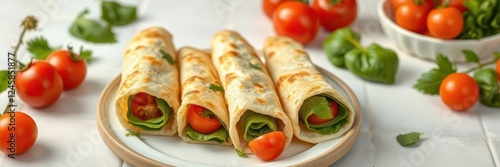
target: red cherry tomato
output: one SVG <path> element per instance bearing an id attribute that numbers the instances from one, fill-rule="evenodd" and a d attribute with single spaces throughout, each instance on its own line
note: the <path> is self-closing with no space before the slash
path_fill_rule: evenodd
<path id="1" fill-rule="evenodd" d="M 396 9 L 395 14 L 395 19 L 397 24 L 403 28 L 413 32 L 420 33 L 424 33 L 427 29 L 427 17 L 430 11 L 430 8 L 427 3 L 423 3 L 418 5 L 411 1 L 406 3 L 402 4 Z"/>
<path id="2" fill-rule="evenodd" d="M 462 15 L 459 10 L 453 7 L 447 7 L 445 8 L 433 9 L 429 14 L 427 20 L 427 26 L 432 36 L 443 39 L 451 39 L 455 38 L 460 35 L 462 31 L 464 22 Z"/>
<path id="3" fill-rule="evenodd" d="M 464 111 L 468 109 L 474 105 L 477 101 L 479 97 L 479 88 L 477 84 L 473 78 L 466 74 L 462 73 L 454 73 L 447 76 L 442 82 L 439 90 L 439 94 L 443 102 L 449 107 L 453 110 L 458 111 Z"/>
<path id="4" fill-rule="evenodd" d="M 137 118 L 141 119 L 142 120 L 148 120 L 153 118 L 157 118 L 161 116 L 163 116 L 163 112 L 159 109 L 155 97 L 146 93 L 142 92 L 136 94 L 132 100 L 131 105 L 132 114 Z"/>
<path id="5" fill-rule="evenodd" d="M 198 132 L 208 134 L 213 132 L 217 130 L 221 127 L 221 124 L 219 120 L 214 116 L 204 112 L 211 112 L 200 106 L 191 104 L 188 107 L 187 119 L 189 124 L 192 128 Z"/>
<path id="6" fill-rule="evenodd" d="M 415 0 L 391 0 L 391 4 L 393 8 L 393 10 L 395 10 L 400 6 L 405 3 L 410 2 L 415 2 Z M 424 0 L 424 1 L 430 8 L 431 9 L 435 8 L 434 0 Z"/>
<path id="7" fill-rule="evenodd" d="M 462 13 L 466 11 L 467 11 L 467 9 L 464 5 L 464 0 L 440 0 L 440 3 L 439 4 L 447 3 L 447 6 L 456 8 L 457 9 Z"/>
<path id="8" fill-rule="evenodd" d="M 63 89 L 63 85 L 61 77 L 57 71 L 56 68 L 47 62 L 43 61 L 34 61 L 25 69 L 17 73 L 15 79 L 15 84 L 17 91 L 17 93 L 21 100 L 31 107 L 40 108 L 46 107 L 56 102 L 62 93 Z"/>
<path id="9" fill-rule="evenodd" d="M 273 160 L 277 158 L 283 151 L 285 147 L 286 139 L 286 138 L 283 132 L 279 131 L 275 131 L 273 132 L 267 133 L 256 138 L 251 141 L 250 141 L 248 145 L 253 154 L 255 155 L 262 160 L 267 161 Z"/>
<path id="10" fill-rule="evenodd" d="M 273 13 L 276 8 L 281 4 L 284 2 L 289 1 L 293 1 L 291 0 L 263 0 L 262 2 L 262 6 L 265 13 L 268 17 L 268 18 L 272 19 Z"/>
<path id="11" fill-rule="evenodd" d="M 334 119 L 338 114 L 339 113 L 338 108 L 338 103 L 333 100 L 328 99 L 330 111 L 333 117 L 330 119 L 322 119 L 320 118 L 315 114 L 310 115 L 307 119 L 308 123 L 315 124 L 321 124 L 326 123 Z"/>
<path id="12" fill-rule="evenodd" d="M 38 132 L 37 126 L 34 120 L 28 115 L 22 112 L 8 112 L 0 116 L 0 151 L 1 151 L 8 155 L 14 153 L 17 155 L 25 152 L 31 148 L 34 144 L 37 138 Z"/>
<path id="13" fill-rule="evenodd" d="M 313 40 L 316 35 L 319 28 L 319 20 L 315 12 L 312 8 L 305 4 L 300 2 L 293 1 L 291 2 L 286 2 L 278 6 L 275 11 L 273 15 L 273 21 L 275 30 L 278 35 L 287 36 L 305 45 Z"/>
<path id="14" fill-rule="evenodd" d="M 80 85 L 84 81 L 86 74 L 86 61 L 82 59 L 83 60 L 76 60 L 72 59 L 68 50 L 59 50 L 51 53 L 46 59 L 46 61 L 53 65 L 61 76 L 63 82 L 63 86 L 64 90 L 69 90 L 74 88 Z M 73 56 L 77 56 L 76 54 Z"/>
<path id="15" fill-rule="evenodd" d="M 313 4 L 313 8 L 317 13 L 320 20 L 321 25 L 328 31 L 333 31 L 339 28 L 342 28 L 348 26 L 356 19 L 357 13 L 357 5 L 356 0 L 342 0 L 338 1 L 326 0 L 314 0 Z"/>

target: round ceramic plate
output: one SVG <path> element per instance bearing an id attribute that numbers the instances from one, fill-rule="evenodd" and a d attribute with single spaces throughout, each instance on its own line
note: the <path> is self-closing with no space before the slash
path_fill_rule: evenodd
<path id="1" fill-rule="evenodd" d="M 128 131 L 123 128 L 116 117 L 114 101 L 120 83 L 121 77 L 116 77 L 103 91 L 98 102 L 97 115 L 97 126 L 101 136 L 110 149 L 125 161 L 136 166 L 188 166 L 192 167 L 199 166 L 305 166 L 326 166 L 330 165 L 342 157 L 350 149 L 357 139 L 361 126 L 361 109 L 358 101 L 352 90 L 342 81 L 334 75 L 321 68 L 317 67 L 329 83 L 346 97 L 353 107 L 355 115 L 354 122 L 352 128 L 342 136 L 338 138 L 316 144 L 306 143 L 294 138 L 291 143 L 277 159 L 268 162 L 259 160 L 256 156 L 250 155 L 246 158 L 242 158 L 237 155 L 234 148 L 230 146 L 211 145 L 203 144 L 192 144 L 184 142 L 180 137 L 176 136 L 171 137 L 165 136 L 148 136 L 144 135 L 140 137 L 131 136 L 127 137 L 125 135 Z"/>

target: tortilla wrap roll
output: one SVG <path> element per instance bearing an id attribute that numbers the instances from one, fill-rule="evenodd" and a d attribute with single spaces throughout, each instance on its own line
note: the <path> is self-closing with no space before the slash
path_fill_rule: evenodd
<path id="1" fill-rule="evenodd" d="M 351 105 L 344 96 L 329 84 L 311 62 L 308 55 L 301 44 L 287 37 L 278 37 L 270 37 L 265 40 L 264 47 L 264 53 L 267 67 L 271 74 L 285 111 L 293 126 L 295 136 L 301 140 L 312 143 L 317 143 L 339 137 L 349 130 L 353 123 L 355 113 Z M 323 121 L 319 123 L 310 122 L 308 117 L 314 114 Z M 336 105 L 337 115 L 331 113 L 330 105 Z"/>
<path id="2" fill-rule="evenodd" d="M 179 107 L 179 90 L 178 71 L 176 63 L 177 55 L 172 42 L 172 36 L 168 31 L 160 27 L 151 27 L 141 31 L 133 37 L 126 47 L 123 57 L 121 80 L 116 98 L 116 113 L 120 123 L 126 130 L 138 132 L 143 135 L 163 135 L 172 136 L 178 131 L 175 115 Z"/>
<path id="3" fill-rule="evenodd" d="M 262 63 L 255 52 L 252 46 L 237 32 L 227 30 L 216 33 L 211 42 L 212 56 L 212 61 L 218 72 L 222 85 L 225 90 L 225 97 L 229 113 L 229 134 L 232 140 L 234 146 L 238 153 L 249 153 L 248 142 L 259 136 L 272 131 L 280 131 L 284 132 L 286 139 L 285 148 L 289 145 L 293 136 L 292 128 L 289 120 L 283 110 L 271 79 Z"/>
<path id="4" fill-rule="evenodd" d="M 179 50 L 179 57 L 181 92 L 181 105 L 177 113 L 178 131 L 181 138 L 185 141 L 191 143 L 204 143 L 209 144 L 232 145 L 231 141 L 228 137 L 227 125 L 229 125 L 229 118 L 223 91 L 217 72 L 212 64 L 210 54 L 197 49 L 189 47 L 184 47 Z M 191 125 L 191 119 L 195 125 Z M 197 112 L 200 115 L 193 115 Z M 213 122 L 219 122 L 218 124 Z M 199 130 L 196 128 L 202 128 Z"/>

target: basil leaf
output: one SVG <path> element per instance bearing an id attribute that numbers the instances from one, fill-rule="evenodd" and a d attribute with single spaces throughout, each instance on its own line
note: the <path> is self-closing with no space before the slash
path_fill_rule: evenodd
<path id="1" fill-rule="evenodd" d="M 420 137 L 422 133 L 418 132 L 410 132 L 412 133 L 403 134 L 399 134 L 396 139 L 401 146 L 405 146 L 404 147 L 413 145 L 419 142 L 420 141 Z"/>
<path id="2" fill-rule="evenodd" d="M 128 111 L 127 116 L 129 120 L 128 122 L 135 126 L 139 127 L 146 130 L 158 130 L 162 128 L 168 120 L 169 119 L 172 112 L 172 108 L 170 107 L 166 101 L 160 98 L 155 98 L 156 101 L 159 109 L 163 112 L 163 116 L 146 120 L 142 120 L 136 117 L 132 114 L 131 113 L 131 104 L 132 100 L 135 95 L 131 95 L 133 96 L 129 96 L 128 101 L 129 110 Z"/>
<path id="3" fill-rule="evenodd" d="M 316 114 L 319 118 L 324 119 L 329 119 L 333 118 L 333 116 L 330 110 L 328 102 L 326 98 L 321 96 L 314 96 L 309 98 L 308 98 L 305 100 L 300 108 L 300 112 L 311 113 L 312 113 Z"/>
<path id="4" fill-rule="evenodd" d="M 326 123 L 320 124 L 312 124 L 307 121 L 307 118 L 314 113 L 312 110 L 308 110 L 304 109 L 302 105 L 299 111 L 299 117 L 300 119 L 305 125 L 308 129 L 324 135 L 337 133 L 340 128 L 344 126 L 348 121 L 349 110 L 345 107 L 346 106 L 335 99 L 330 97 L 326 97 L 324 98 L 329 98 L 335 101 L 339 104 L 339 112 L 337 116 L 332 120 Z M 327 112 L 330 112 L 329 108 L 328 108 Z M 319 105 L 317 104 L 309 104 L 312 105 Z M 312 97 L 316 97 L 318 96 L 314 96 Z"/>
<path id="5" fill-rule="evenodd" d="M 47 56 L 55 50 L 55 48 L 51 48 L 48 43 L 48 41 L 43 37 L 42 36 L 34 38 L 27 42 L 27 49 L 34 57 L 36 59 L 45 60 Z"/>
<path id="6" fill-rule="evenodd" d="M 141 134 L 138 132 L 132 131 L 130 131 L 126 133 L 126 137 L 133 136 L 140 137 Z"/>
<path id="7" fill-rule="evenodd" d="M 366 80 L 376 82 L 388 84 L 392 84 L 395 82 L 395 78 L 398 68 L 399 60 L 397 55 L 394 51 L 380 47 L 378 44 L 372 43 L 365 50 L 357 48 L 352 49 L 345 54 L 345 64 L 346 68 L 353 72 L 353 73 Z"/>
<path id="8" fill-rule="evenodd" d="M 464 50 L 462 51 L 465 56 L 466 60 L 466 62 L 480 63 L 479 62 L 479 58 L 476 53 L 470 50 Z"/>
<path id="9" fill-rule="evenodd" d="M 135 21 L 137 17 L 136 7 L 134 6 L 122 5 L 117 2 L 111 1 L 102 1 L 101 8 L 101 18 L 106 21 L 111 25 L 120 26 L 129 24 Z"/>
<path id="10" fill-rule="evenodd" d="M 277 130 L 277 126 L 273 117 L 266 115 L 261 114 L 248 110 L 241 116 L 241 124 L 243 131 L 243 138 L 248 142 L 260 136 L 269 132 L 275 131 Z"/>
<path id="11" fill-rule="evenodd" d="M 480 102 L 485 105 L 487 106 L 494 107 L 500 107 L 500 95 L 499 91 L 500 89 L 498 84 L 497 75 L 498 75 L 494 69 L 490 68 L 484 68 L 486 69 L 481 69 L 476 72 L 473 76 L 473 77 L 478 84 L 480 89 Z"/>
<path id="12" fill-rule="evenodd" d="M 447 57 L 441 54 L 438 54 L 435 61 L 438 66 L 438 68 L 434 68 L 427 72 L 423 74 L 422 75 L 417 81 L 417 82 L 413 87 L 419 91 L 423 92 L 424 94 L 428 94 L 435 95 L 439 93 L 440 84 L 445 77 L 452 73 L 456 72 L 456 67 L 451 63 Z"/>
<path id="13" fill-rule="evenodd" d="M 9 77 L 8 72 L 9 74 L 8 70 L 1 70 L 0 73 L 0 93 L 4 92 L 8 87 L 9 85 Z"/>
<path id="14" fill-rule="evenodd" d="M 162 53 L 162 58 L 166 60 L 172 65 L 176 64 L 175 63 L 175 61 L 170 54 L 167 53 L 162 50 L 160 50 L 161 55 Z"/>
<path id="15" fill-rule="evenodd" d="M 202 133 L 198 132 L 195 130 L 189 125 L 187 125 L 186 134 L 189 137 L 194 140 L 199 141 L 215 141 L 220 144 L 227 140 L 228 136 L 228 135 L 227 131 L 223 128 L 222 127 L 217 130 L 217 131 L 207 134 Z"/>
<path id="16" fill-rule="evenodd" d="M 224 90 L 222 86 L 215 84 L 209 84 L 208 89 L 209 89 L 215 92 L 219 91 L 224 92 Z"/>
<path id="17" fill-rule="evenodd" d="M 323 48 L 330 62 L 334 65 L 341 68 L 345 68 L 344 61 L 344 55 L 349 51 L 352 49 L 359 47 L 360 35 L 354 32 L 349 28 L 343 28 L 336 30 L 329 35 L 326 39 L 323 44 Z"/>
<path id="18" fill-rule="evenodd" d="M 259 63 L 254 63 L 256 64 L 250 63 L 249 62 L 250 67 L 254 68 L 255 69 L 260 70 L 261 68 L 261 64 Z"/>
<path id="19" fill-rule="evenodd" d="M 115 36 L 111 30 L 112 26 L 109 24 L 105 26 L 104 26 L 99 22 L 94 20 L 86 19 L 83 17 L 89 13 L 89 9 L 86 9 L 82 12 L 81 12 L 72 24 L 69 30 L 70 34 L 76 37 L 89 42 L 98 43 L 115 43 L 116 41 Z"/>

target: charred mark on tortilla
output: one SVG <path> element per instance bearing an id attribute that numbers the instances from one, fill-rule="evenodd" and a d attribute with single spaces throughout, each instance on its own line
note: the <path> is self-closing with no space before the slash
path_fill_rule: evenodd
<path id="1" fill-rule="evenodd" d="M 192 94 L 198 94 L 202 91 L 196 90 L 192 90 L 188 92 L 183 95 L 183 97 L 185 97 Z"/>
<path id="2" fill-rule="evenodd" d="M 257 100 L 255 101 L 261 104 L 265 104 L 267 102 L 265 100 L 260 98 L 256 98 L 255 100 Z"/>
<path id="3" fill-rule="evenodd" d="M 145 59 L 148 63 L 149 62 L 150 65 L 154 65 L 159 66 L 161 65 L 161 62 L 151 56 L 144 56 L 144 61 Z"/>
<path id="4" fill-rule="evenodd" d="M 228 58 L 232 57 L 236 57 L 240 54 L 239 53 L 233 50 L 229 51 L 225 53 L 220 57 L 219 58 L 219 62 L 222 63 L 226 62 Z"/>
<path id="5" fill-rule="evenodd" d="M 232 73 L 228 73 L 230 74 L 226 74 L 225 78 L 226 84 L 226 86 L 230 84 L 233 80 L 237 78 L 236 74 Z"/>
<path id="6" fill-rule="evenodd" d="M 279 77 L 278 81 L 277 82 L 277 87 L 279 88 L 281 85 L 283 81 L 288 81 L 289 83 L 293 83 L 295 81 L 299 78 L 303 78 L 302 77 L 310 75 L 310 73 L 303 71 L 300 72 L 292 74 L 287 74 Z"/>
<path id="7" fill-rule="evenodd" d="M 269 59 L 273 57 L 275 54 L 275 52 L 274 51 L 270 51 L 267 55 L 267 56 Z"/>

